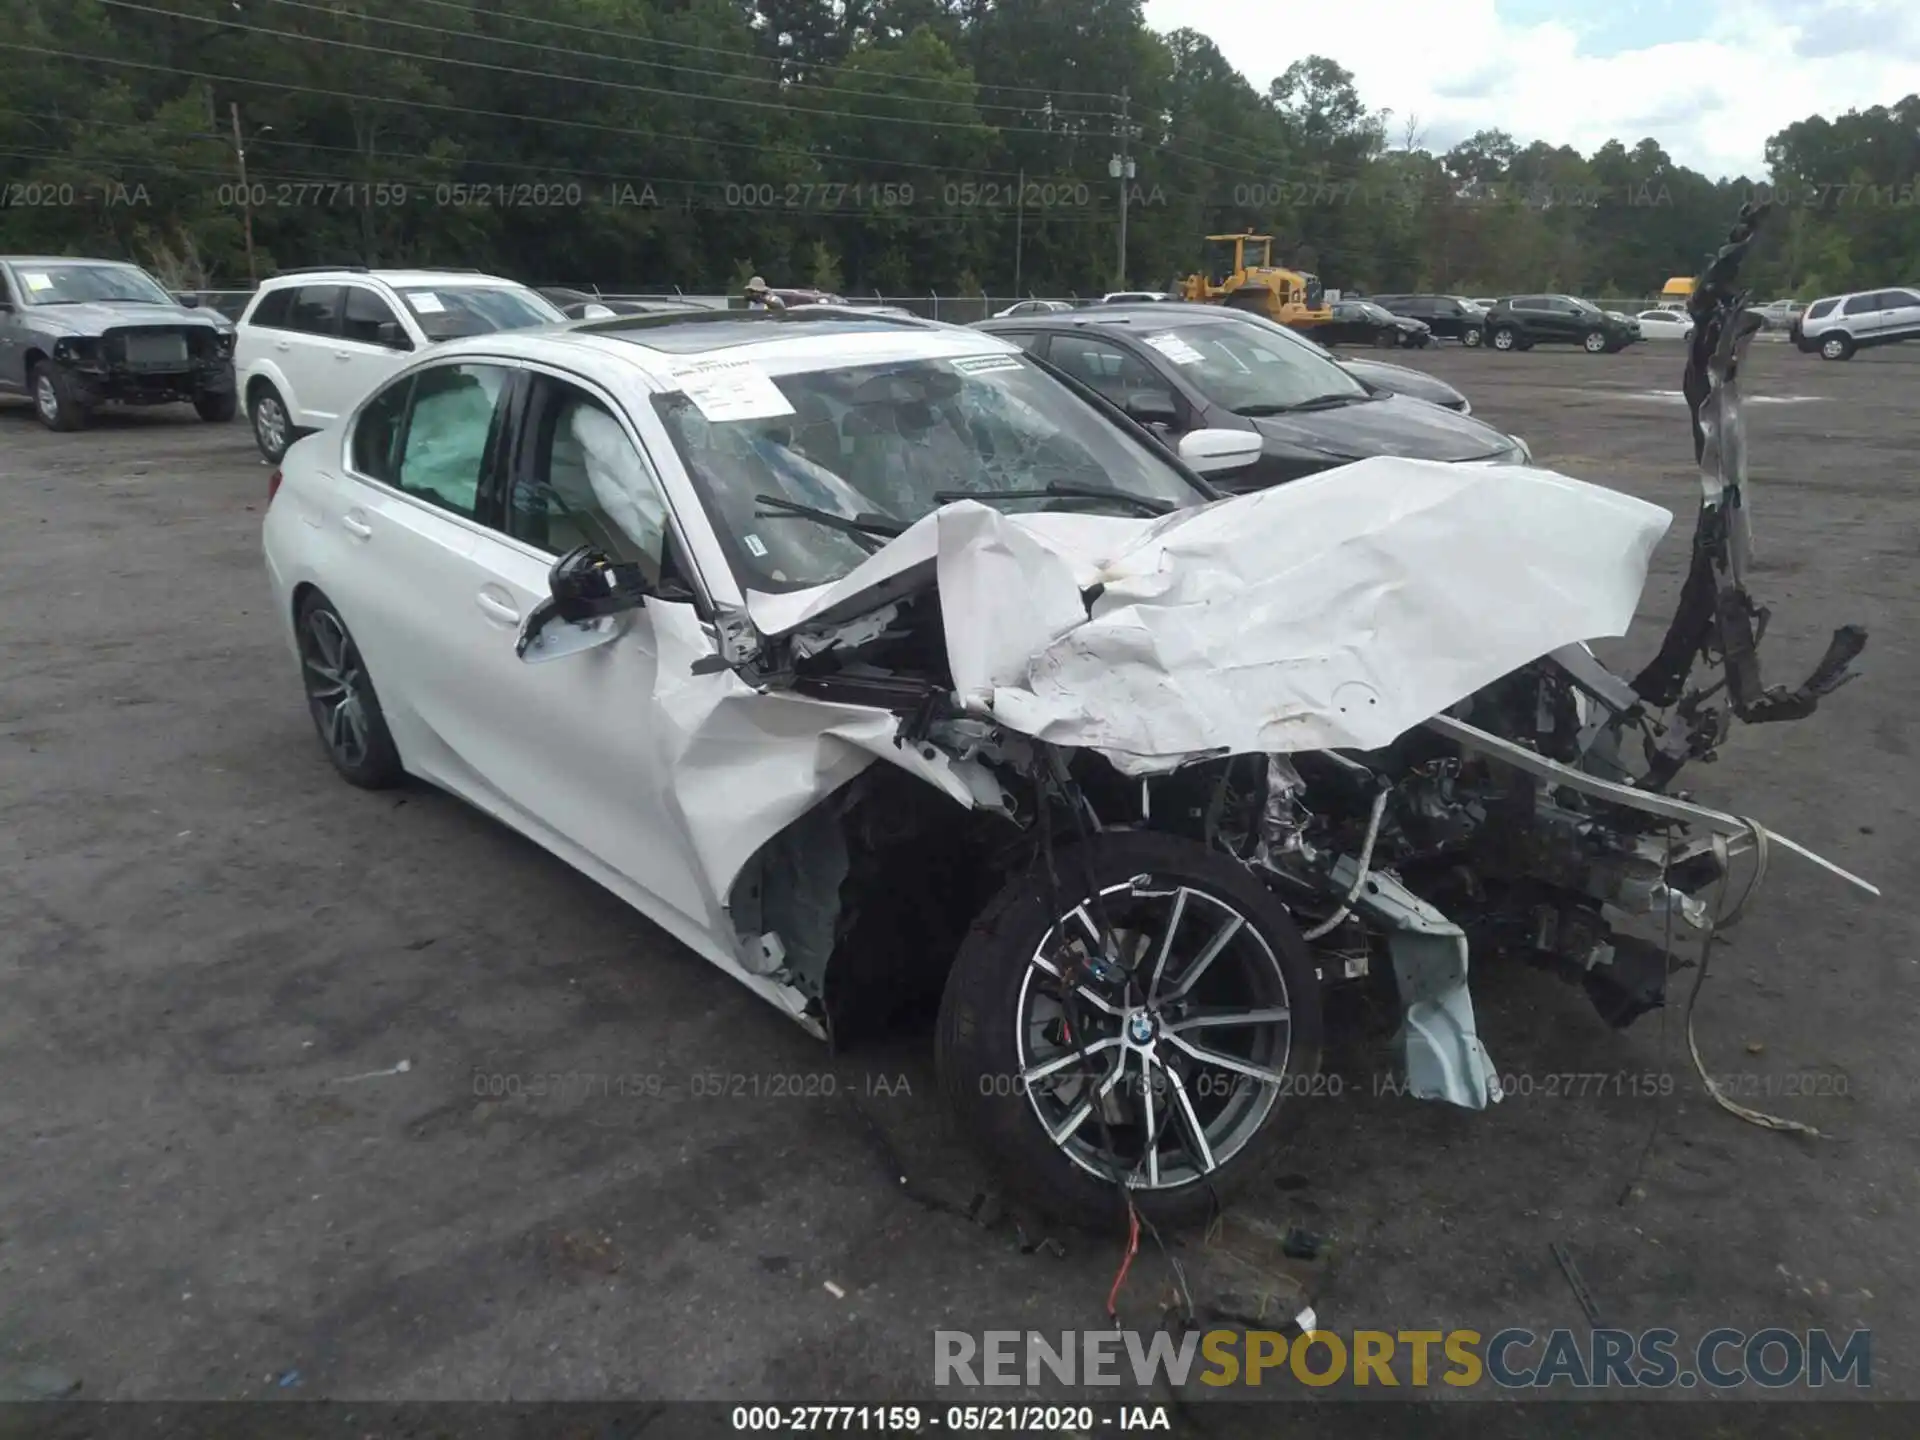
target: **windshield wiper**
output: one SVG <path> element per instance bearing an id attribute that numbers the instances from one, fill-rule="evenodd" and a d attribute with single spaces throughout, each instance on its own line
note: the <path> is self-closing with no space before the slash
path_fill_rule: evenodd
<path id="1" fill-rule="evenodd" d="M 1233 413 L 1249 418 L 1328 409 L 1369 401 L 1376 397 L 1365 391 L 1357 393 L 1331 393 L 1292 403 L 1257 403 L 1233 408 Z"/>
<path id="2" fill-rule="evenodd" d="M 754 497 L 757 503 L 775 508 L 756 512 L 763 517 L 782 516 L 804 518 L 853 536 L 859 541 L 869 542 L 879 538 L 891 539 L 903 533 L 906 527 L 892 518 L 872 513 L 863 513 L 851 518 L 831 511 L 798 503 L 776 496 L 759 494 Z M 869 544 L 868 549 L 878 549 L 877 544 Z"/>
<path id="3" fill-rule="evenodd" d="M 969 491 L 939 491 L 933 497 L 936 503 L 943 504 L 964 500 L 976 500 L 981 502 L 1070 498 L 1113 501 L 1132 506 L 1148 514 L 1157 516 L 1171 513 L 1176 507 L 1170 502 L 1106 487 L 1073 485 L 1056 482 L 1041 488 L 981 492 Z"/>

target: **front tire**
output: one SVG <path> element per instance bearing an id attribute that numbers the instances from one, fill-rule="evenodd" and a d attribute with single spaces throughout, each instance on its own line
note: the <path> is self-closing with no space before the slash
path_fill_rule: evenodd
<path id="1" fill-rule="evenodd" d="M 1463 332 L 1461 337 L 1463 345 L 1467 348 L 1479 348 L 1483 343 L 1484 338 L 1482 332 L 1476 329 L 1470 329 Z"/>
<path id="2" fill-rule="evenodd" d="M 87 410 L 78 395 L 70 377 L 51 362 L 42 360 L 33 367 L 32 390 L 36 416 L 47 429 L 58 432 L 73 432 L 85 427 L 88 417 Z"/>
<path id="3" fill-rule="evenodd" d="M 211 392 L 197 394 L 193 401 L 194 408 L 200 419 L 210 423 L 231 423 L 238 413 L 238 397 L 234 391 Z"/>
<path id="4" fill-rule="evenodd" d="M 347 626 L 326 598 L 315 591 L 302 602 L 296 614 L 296 633 L 308 706 L 327 756 L 343 778 L 357 787 L 373 790 L 389 788 L 403 780 L 404 771 L 371 680 Z"/>
<path id="5" fill-rule="evenodd" d="M 1320 981 L 1305 943 L 1284 907 L 1238 863 L 1187 839 L 1136 831 L 1108 833 L 1055 853 L 1053 871 L 1060 879 L 1059 911 L 1051 903 L 1046 867 L 1038 862 L 1010 883 L 976 920 L 950 971 L 941 1008 L 936 1055 L 943 1091 L 969 1136 L 1011 1189 L 1050 1216 L 1089 1228 L 1125 1223 L 1127 1213 L 1115 1176 L 1125 1176 L 1136 1208 L 1156 1225 L 1198 1222 L 1260 1174 L 1320 1064 Z M 1104 913 L 1115 937 L 1102 975 L 1093 972 L 1094 928 Z M 1063 968 L 1081 977 L 1071 993 L 1060 982 Z"/>
<path id="6" fill-rule="evenodd" d="M 1501 352 L 1512 352 L 1519 347 L 1519 334 L 1513 327 L 1501 326 L 1492 331 L 1491 342 L 1493 348 Z"/>
<path id="7" fill-rule="evenodd" d="M 1611 346 L 1607 336 L 1601 331 L 1591 331 L 1583 339 L 1583 348 L 1590 354 L 1599 354 L 1607 352 Z"/>
<path id="8" fill-rule="evenodd" d="M 1850 359 L 1856 348 L 1851 337 L 1843 333 L 1837 333 L 1821 338 L 1819 352 L 1824 361 L 1842 361 Z"/>
<path id="9" fill-rule="evenodd" d="M 256 445 L 268 463 L 278 465 L 295 437 L 290 415 L 281 396 L 270 384 L 262 384 L 252 397 L 249 412 Z"/>

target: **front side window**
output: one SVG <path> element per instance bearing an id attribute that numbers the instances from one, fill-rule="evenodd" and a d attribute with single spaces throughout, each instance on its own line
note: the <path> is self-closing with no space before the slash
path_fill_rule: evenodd
<path id="1" fill-rule="evenodd" d="M 432 341 L 541 326 L 565 321 L 564 313 L 533 291 L 517 286 L 456 285 L 442 288 L 406 287 L 399 291 L 425 336 Z"/>
<path id="2" fill-rule="evenodd" d="M 351 286 L 346 289 L 341 330 L 342 338 L 361 343 L 395 349 L 412 349 L 403 327 L 387 302 L 376 292 L 361 286 Z"/>
<path id="3" fill-rule="evenodd" d="M 1124 432 L 1091 405 L 1020 355 L 994 354 L 805 371 L 771 377 L 780 400 L 765 395 L 766 418 L 709 419 L 698 392 L 657 395 L 653 401 L 723 547 L 746 588 L 786 592 L 823 584 L 844 575 L 888 537 L 959 494 L 1010 511 L 1048 509 L 1136 516 L 1191 505 L 1204 498 L 1173 464 Z M 791 513 L 797 505 L 825 512 L 824 517 Z"/>
<path id="4" fill-rule="evenodd" d="M 664 561 L 668 523 L 668 508 L 644 460 L 618 419 L 603 403 L 574 386 L 542 376 L 536 383 L 531 413 L 532 441 L 520 473 L 515 474 L 508 493 L 507 533 L 558 557 L 585 543 L 619 561 L 640 562 L 651 582 L 659 582 Z"/>
<path id="5" fill-rule="evenodd" d="M 476 515 L 482 473 L 498 400 L 510 373 L 503 367 L 481 364 L 455 364 L 428 368 L 414 377 L 407 419 L 400 442 L 394 484 L 403 491 L 470 519 Z"/>
<path id="6" fill-rule="evenodd" d="M 1883 308 L 1881 295 L 1877 293 L 1869 293 L 1854 296 L 1848 299 L 1842 309 L 1842 313 L 1849 316 L 1875 312 Z"/>
<path id="7" fill-rule="evenodd" d="M 174 297 L 137 266 L 110 262 L 38 261 L 15 268 L 22 299 L 26 304 L 40 306 L 71 305 L 99 302 L 125 302 L 176 305 Z"/>
<path id="8" fill-rule="evenodd" d="M 1144 390 L 1166 392 L 1167 385 L 1144 364 L 1118 345 L 1088 336 L 1075 334 L 1056 336 L 1047 354 L 1051 362 L 1117 404 L 1124 406 L 1129 396 Z"/>

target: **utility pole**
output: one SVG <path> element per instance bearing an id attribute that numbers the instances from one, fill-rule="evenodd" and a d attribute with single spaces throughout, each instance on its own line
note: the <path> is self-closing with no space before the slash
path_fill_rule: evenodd
<path id="1" fill-rule="evenodd" d="M 237 102 L 230 102 L 230 117 L 237 161 L 242 204 L 245 247 L 250 288 L 257 288 L 257 276 L 251 215 L 251 195 L 247 177 L 246 156 Z"/>
<path id="2" fill-rule="evenodd" d="M 1024 166 L 1019 172 L 1016 196 L 1016 248 L 1014 262 L 1013 294 L 1017 303 L 1021 295 L 1020 284 L 1021 276 L 1023 240 L 1024 182 Z"/>
<path id="3" fill-rule="evenodd" d="M 1124 86 L 1119 96 L 1120 106 L 1116 135 L 1119 148 L 1110 161 L 1109 172 L 1119 183 L 1118 263 L 1114 285 L 1115 290 L 1126 289 L 1127 261 L 1127 237 L 1129 186 L 1135 174 L 1135 164 L 1129 153 L 1129 144 L 1134 135 L 1129 116 L 1129 92 Z"/>

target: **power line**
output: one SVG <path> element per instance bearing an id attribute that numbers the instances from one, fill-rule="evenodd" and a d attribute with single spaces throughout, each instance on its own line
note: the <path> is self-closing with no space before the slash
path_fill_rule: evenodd
<path id="1" fill-rule="evenodd" d="M 0 50 L 5 50 L 231 84 L 366 103 L 482 117 L 519 123 L 550 125 L 653 142 L 677 140 L 719 148 L 742 150 L 812 163 L 830 158 L 846 163 L 1007 179 L 1016 179 L 1016 172 L 943 165 L 927 162 L 837 154 L 830 150 L 797 151 L 765 144 L 675 132 L 638 130 L 628 127 L 542 115 L 534 115 L 302 85 L 245 76 L 186 69 L 158 63 L 78 53 L 0 40 Z"/>
<path id="2" fill-rule="evenodd" d="M 726 105 L 831 120 L 869 120 L 885 124 L 950 129 L 984 128 L 983 121 L 972 127 L 955 121 L 878 114 L 864 111 L 839 111 L 790 105 L 780 102 L 723 96 L 517 67 L 446 56 L 435 56 L 336 38 L 303 34 L 133 3 L 129 0 L 99 0 L 106 6 L 226 29 L 236 29 L 281 40 L 291 40 L 428 64 L 450 65 L 495 73 L 711 104 Z M 1063 132 L 1034 128 L 995 126 L 999 133 L 1046 135 L 1064 139 Z"/>
<path id="3" fill-rule="evenodd" d="M 383 16 L 359 16 L 368 22 L 464 40 L 533 50 L 592 61 L 660 69 L 679 74 L 715 78 L 733 82 L 775 86 L 838 94 L 842 87 L 789 80 L 783 77 L 751 75 L 735 71 L 715 70 L 510 38 L 472 30 L 460 30 Z M 989 104 L 973 100 L 929 98 L 914 100 L 914 104 L 1029 114 L 1042 106 Z M 339 18 L 340 12 L 311 0 L 266 0 L 271 3 Z M 986 88 L 971 80 L 947 80 L 937 77 L 886 75 L 887 81 L 911 80 Z M 854 67 L 835 67 L 871 79 L 874 73 Z M 1086 112 L 1052 112 L 1085 118 L 1105 118 Z M 613 32 L 602 32 L 602 38 L 620 38 Z M 101 0 L 104 4 L 114 5 L 117 0 Z"/>
<path id="4" fill-rule="evenodd" d="M 810 70 L 861 75 L 870 74 L 859 67 L 825 63 L 810 63 L 751 51 L 655 38 L 536 16 L 521 15 L 489 9 L 459 0 L 416 0 L 414 2 L 515 23 L 590 35 L 602 39 L 618 39 L 631 43 L 726 56 L 779 65 L 793 65 Z M 953 85 L 969 83 L 984 84 L 986 88 L 1007 93 L 1027 93 L 1057 97 L 1118 101 L 1115 93 L 964 81 L 922 76 L 897 78 L 914 83 Z"/>

